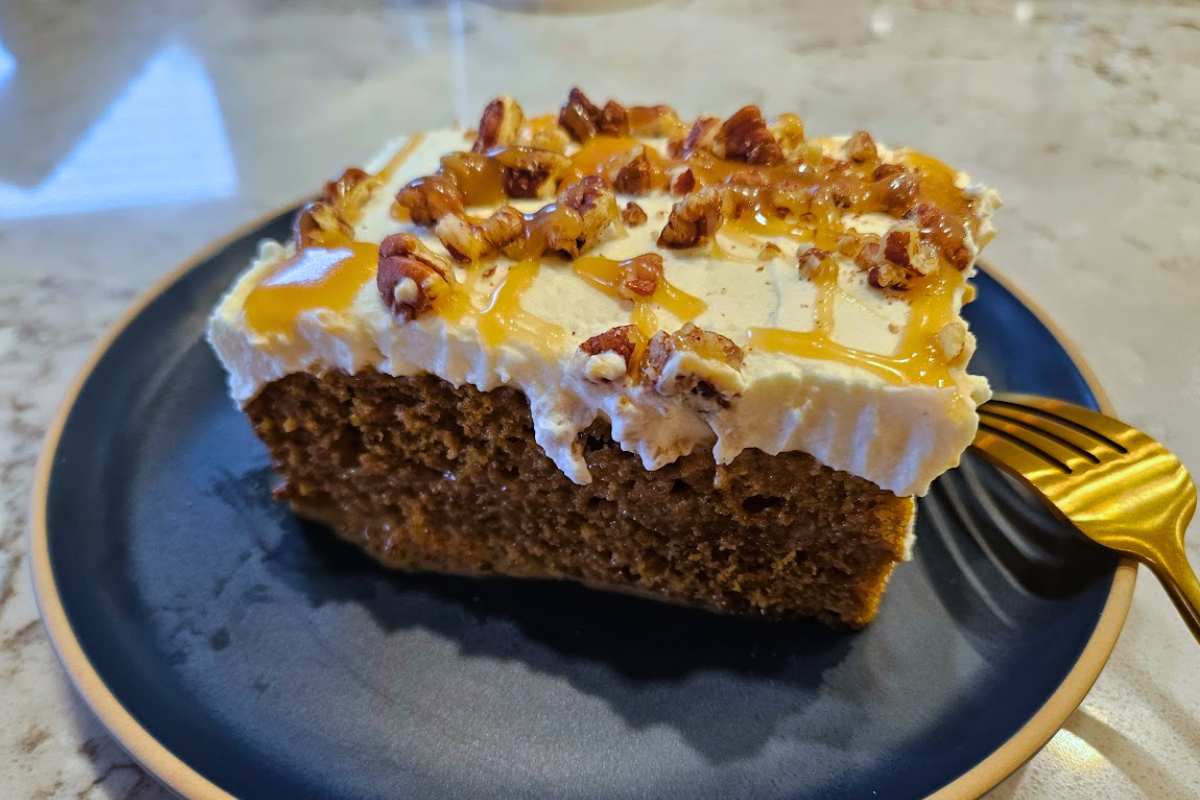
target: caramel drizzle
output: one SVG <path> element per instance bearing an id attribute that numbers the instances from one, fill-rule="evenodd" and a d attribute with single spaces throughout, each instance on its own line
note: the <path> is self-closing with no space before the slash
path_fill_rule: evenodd
<path id="1" fill-rule="evenodd" d="M 425 139 L 425 133 L 417 133 L 410 136 L 403 146 L 396 151 L 380 171 L 375 176 L 380 182 L 387 183 L 395 173 L 412 155 Z"/>
<path id="2" fill-rule="evenodd" d="M 838 270 L 835 262 L 830 258 L 819 266 L 813 277 L 817 290 L 814 330 L 798 331 L 776 328 L 751 328 L 748 345 L 751 349 L 817 360 L 834 361 L 862 368 L 893 384 L 916 383 L 945 387 L 953 383 L 945 358 L 937 344 L 936 336 L 939 330 L 954 319 L 954 296 L 965 281 L 962 273 L 947 264 L 924 279 L 909 302 L 909 317 L 893 355 L 884 355 L 846 346 L 832 339 L 834 302 L 838 286 Z"/>
<path id="3" fill-rule="evenodd" d="M 910 305 L 909 319 L 894 354 L 884 355 L 842 345 L 832 339 L 839 270 L 834 259 L 827 259 L 812 274 L 817 291 L 812 331 L 758 327 L 750 329 L 748 348 L 858 366 L 892 383 L 916 382 L 943 387 L 952 381 L 936 340 L 936 333 L 954 317 L 954 297 L 965 281 L 961 273 L 945 263 L 902 296 Z M 336 310 L 346 308 L 376 269 L 378 245 L 330 240 L 324 248 L 309 248 L 277 266 L 246 298 L 246 316 L 251 328 L 262 333 L 282 333 L 292 328 L 301 310 L 321 307 Z M 494 347 L 515 336 L 548 347 L 564 342 L 566 331 L 522 309 L 521 298 L 537 278 L 539 262 L 526 258 L 511 265 L 483 309 L 476 309 L 471 298 L 478 270 L 469 270 L 467 284 L 458 284 L 436 302 L 434 311 L 451 323 L 474 315 L 483 342 Z M 637 139 L 597 135 L 574 154 L 563 181 L 570 182 L 590 174 L 607 174 L 629 158 L 634 147 L 642 147 L 657 170 L 685 164 L 701 186 L 722 183 L 745 173 L 763 173 L 770 183 L 781 179 L 816 190 L 825 178 L 810 160 L 765 168 L 722 160 L 702 151 L 671 161 Z M 722 232 L 742 240 L 782 235 L 832 251 L 845 231 L 836 209 L 813 204 L 796 219 L 760 206 L 728 222 Z M 938 205 L 956 224 L 973 224 L 970 201 L 955 184 L 955 173 L 942 162 L 914 151 L 903 151 L 900 161 L 921 175 L 917 198 Z M 632 303 L 631 320 L 647 339 L 660 329 L 656 309 L 664 309 L 685 322 L 695 319 L 708 307 L 703 301 L 660 279 L 652 296 Z M 572 269 L 592 287 L 617 298 L 623 274 L 622 262 L 596 256 L 585 256 L 572 261 Z M 872 196 L 865 166 L 849 165 L 849 211 L 861 213 L 878 210 L 878 199 Z M 501 197 L 500 172 L 490 165 L 471 177 L 472 198 Z M 411 137 L 374 178 L 386 182 L 423 141 L 420 134 Z M 526 215 L 525 240 L 537 239 L 544 210 Z"/>
<path id="4" fill-rule="evenodd" d="M 541 346 L 554 347 L 560 344 L 566 336 L 566 331 L 559 326 L 548 322 L 524 310 L 520 304 L 521 298 L 533 283 L 541 267 L 537 260 L 524 260 L 511 265 L 502 281 L 493 292 L 486 307 L 480 313 L 477 320 L 477 328 L 483 341 L 493 349 L 515 335 Z"/>
<path id="5" fill-rule="evenodd" d="M 657 280 L 654 292 L 647 297 L 633 300 L 631 320 L 648 340 L 660 329 L 655 309 L 666 310 L 684 322 L 692 321 L 706 310 L 708 306 L 703 300 L 680 289 L 669 282 L 663 275 Z M 572 268 L 587 284 L 613 298 L 624 300 L 629 299 L 620 293 L 620 289 L 633 260 L 619 261 L 597 256 L 583 256 L 572 262 Z"/>
<path id="6" fill-rule="evenodd" d="M 346 310 L 366 283 L 374 277 L 378 263 L 378 244 L 355 241 L 339 233 L 329 232 L 323 238 L 321 247 L 305 247 L 291 257 L 275 265 L 247 295 L 244 305 L 245 319 L 250 329 L 260 334 L 284 335 L 294 331 L 298 316 L 307 309 L 326 309 L 337 312 Z M 424 141 L 424 133 L 413 134 L 388 161 L 380 172 L 368 179 L 382 187 Z M 361 207 L 344 210 L 351 225 L 361 214 Z"/>

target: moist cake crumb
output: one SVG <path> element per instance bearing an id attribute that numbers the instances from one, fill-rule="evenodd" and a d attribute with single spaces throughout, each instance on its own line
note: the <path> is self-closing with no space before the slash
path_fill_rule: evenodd
<path id="1" fill-rule="evenodd" d="M 899 497 L 857 477 L 825 467 L 808 454 L 744 451 L 728 465 L 716 466 L 710 452 L 697 451 L 651 473 L 612 440 L 606 423 L 596 421 L 581 437 L 594 480 L 586 486 L 572 483 L 535 444 L 528 400 L 509 386 L 483 392 L 469 386 L 456 387 L 434 376 L 393 377 L 369 370 L 353 375 L 332 371 L 320 375 L 294 374 L 269 384 L 245 409 L 286 482 L 280 493 L 300 513 L 331 524 L 338 534 L 390 567 L 406 570 L 570 579 L 602 588 L 631 591 L 721 611 L 781 619 L 811 616 L 841 626 L 861 627 L 873 617 L 892 567 L 903 558 L 914 511 L 913 498 Z"/>

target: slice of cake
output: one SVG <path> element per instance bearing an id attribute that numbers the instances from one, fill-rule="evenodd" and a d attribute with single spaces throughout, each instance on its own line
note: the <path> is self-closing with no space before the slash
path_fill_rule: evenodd
<path id="1" fill-rule="evenodd" d="M 363 169 L 349 168 L 298 214 L 290 243 L 267 242 L 212 315 L 208 338 L 228 371 L 232 398 L 244 408 L 285 481 L 278 495 L 392 568 L 564 579 L 729 612 L 862 626 L 875 615 L 888 576 L 910 550 L 916 497 L 957 461 L 973 437 L 988 384 L 964 371 L 975 344 L 959 315 L 979 248 L 989 239 L 996 195 L 925 154 L 882 147 L 867 133 L 810 140 L 796 115 L 768 122 L 755 106 L 685 124 L 669 106 L 597 105 L 575 89 L 558 114 L 528 118 L 510 97 L 488 103 L 476 131 L 447 130 L 400 138 Z"/>

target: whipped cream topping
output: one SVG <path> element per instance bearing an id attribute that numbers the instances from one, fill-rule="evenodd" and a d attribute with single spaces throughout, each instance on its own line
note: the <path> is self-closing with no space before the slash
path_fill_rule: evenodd
<path id="1" fill-rule="evenodd" d="M 586 254 L 620 261 L 649 251 L 663 255 L 665 280 L 708 305 L 693 324 L 731 339 L 746 351 L 740 369 L 699 358 L 686 350 L 675 353 L 662 372 L 698 371 L 734 400 L 726 405 L 699 406 L 683 395 L 664 396 L 647 385 L 624 380 L 624 362 L 612 352 L 588 357 L 578 346 L 589 337 L 630 322 L 630 303 L 596 291 L 564 262 L 542 262 L 519 302 L 522 312 L 539 322 L 534 335 L 515 335 L 490 345 L 479 332 L 490 301 L 514 264 L 500 257 L 490 270 L 455 268 L 481 312 L 452 319 L 431 313 L 403 323 L 382 303 L 374 280 L 367 280 L 343 311 L 317 307 L 300 310 L 291 331 L 261 334 L 246 322 L 245 299 L 264 280 L 276 280 L 280 263 L 294 255 L 293 245 L 264 240 L 254 261 L 222 300 L 210 319 L 209 339 L 228 373 L 231 396 L 242 405 L 252 400 L 265 384 L 295 372 L 378 370 L 396 376 L 430 373 L 457 386 L 468 384 L 485 391 L 507 384 L 519 388 L 529 400 L 537 444 L 574 483 L 591 481 L 579 434 L 599 417 L 610 422 L 613 439 L 652 471 L 698 448 L 710 449 L 717 463 L 728 463 L 747 447 L 773 454 L 803 450 L 830 467 L 858 475 L 898 495 L 924 495 L 934 477 L 956 464 L 977 430 L 976 405 L 990 396 L 986 381 L 962 369 L 975 345 L 969 333 L 944 385 L 890 380 L 854 362 L 804 357 L 747 346 L 751 329 L 812 330 L 817 321 L 818 286 L 797 268 L 796 243 L 784 237 L 747 237 L 719 230 L 715 249 L 700 252 L 663 250 L 655 245 L 675 199 L 665 194 L 634 198 L 649 218 L 642 226 L 620 227 Z M 846 258 L 835 255 L 838 271 L 833 301 L 832 341 L 867 353 L 891 354 L 898 346 L 912 308 L 909 302 L 869 286 L 865 274 Z M 429 132 L 371 197 L 354 227 L 354 240 L 374 243 L 395 232 L 411 232 L 437 253 L 447 252 L 429 230 L 393 218 L 391 207 L 396 190 L 413 179 L 436 171 L 442 154 L 470 147 L 463 131 Z M 967 177 L 959 174 L 959 185 L 977 194 L 980 238 L 991 233 L 986 217 L 997 203 L 993 191 L 970 187 Z M 881 233 L 896 221 L 882 214 L 866 214 L 844 221 L 859 232 Z M 366 169 L 378 172 L 407 140 L 392 142 Z M 672 332 L 684 323 L 665 309 L 656 309 L 659 328 Z M 783 255 L 763 261 L 759 255 L 765 241 L 776 243 Z M 509 201 L 521 211 L 534 211 L 546 201 Z M 956 318 L 963 299 L 961 286 L 952 299 Z M 822 145 L 835 150 L 842 140 L 830 138 Z"/>

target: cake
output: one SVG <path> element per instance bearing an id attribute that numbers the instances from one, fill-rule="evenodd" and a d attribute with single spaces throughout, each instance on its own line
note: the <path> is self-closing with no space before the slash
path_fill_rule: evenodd
<path id="1" fill-rule="evenodd" d="M 910 553 L 916 501 L 940 473 L 955 466 L 974 435 L 988 383 L 966 371 L 975 343 L 960 314 L 979 249 L 991 238 L 996 195 L 927 154 L 879 145 L 869 133 L 811 139 L 795 114 L 768 121 L 756 106 L 687 123 L 669 106 L 598 105 L 574 88 L 557 114 L 528 117 L 512 97 L 489 102 L 475 130 L 449 129 L 398 138 L 362 168 L 350 167 L 296 214 L 291 242 L 266 241 L 212 314 L 207 336 L 228 374 L 231 397 L 245 411 L 283 481 L 276 495 L 392 569 L 558 579 L 736 614 L 862 627 L 875 616 L 889 575 Z"/>

